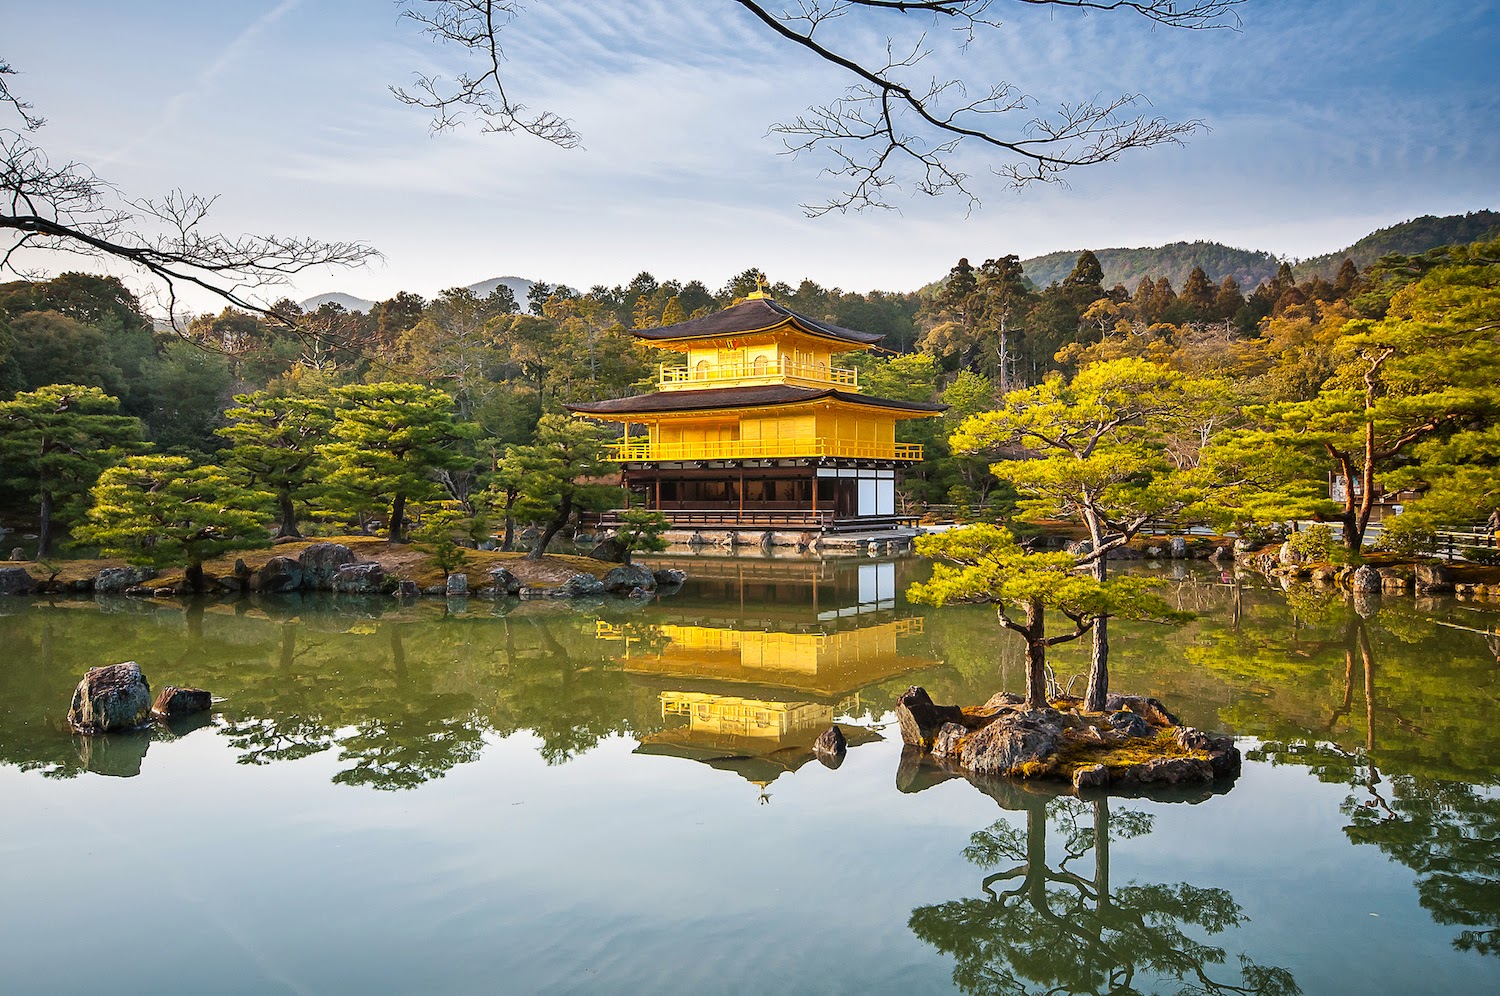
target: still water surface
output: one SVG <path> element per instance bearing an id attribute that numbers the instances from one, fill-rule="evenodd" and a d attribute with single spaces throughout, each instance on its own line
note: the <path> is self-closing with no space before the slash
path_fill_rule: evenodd
<path id="1" fill-rule="evenodd" d="M 905 766 L 889 705 L 903 687 L 920 682 L 940 701 L 976 702 L 1023 685 L 1022 654 L 984 609 L 908 607 L 899 593 L 924 569 L 919 562 L 703 560 L 676 562 L 695 577 L 681 592 L 646 605 L 289 600 L 181 606 L 119 601 L 0 602 L 0 992 L 451 992 L 1500 992 L 1500 748 L 1493 733 L 1500 697 L 1496 612 L 1470 603 L 1393 598 L 1356 607 L 1335 596 L 1223 585 L 1216 574 L 1175 581 L 1171 593 L 1200 619 L 1181 629 L 1116 626 L 1114 687 L 1159 696 L 1193 725 L 1235 733 L 1249 760 L 1228 793 L 1086 801 L 932 776 Z M 134 736 L 76 739 L 60 723 L 75 682 L 89 665 L 137 659 L 152 682 L 204 686 L 221 698 L 210 724 Z M 810 742 L 837 718 L 852 746 L 837 770 L 814 760 Z M 1059 654 L 1060 675 L 1083 670 L 1082 647 Z"/>

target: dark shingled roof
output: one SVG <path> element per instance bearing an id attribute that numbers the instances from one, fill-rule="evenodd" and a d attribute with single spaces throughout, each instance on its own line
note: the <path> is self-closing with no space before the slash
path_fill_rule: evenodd
<path id="1" fill-rule="evenodd" d="M 822 389 L 773 384 L 769 385 L 678 391 L 667 391 L 603 401 L 575 403 L 563 406 L 570 411 L 585 415 L 638 414 L 748 407 L 787 405 L 827 398 L 870 407 L 926 413 L 946 411 L 947 405 L 892 400 L 845 392 L 830 388 Z"/>
<path id="2" fill-rule="evenodd" d="M 653 329 L 633 330 L 632 335 L 648 341 L 717 337 L 762 331 L 792 320 L 810 332 L 864 346 L 879 342 L 885 335 L 861 332 L 816 320 L 792 311 L 768 298 L 748 300 L 719 312 L 673 325 Z"/>

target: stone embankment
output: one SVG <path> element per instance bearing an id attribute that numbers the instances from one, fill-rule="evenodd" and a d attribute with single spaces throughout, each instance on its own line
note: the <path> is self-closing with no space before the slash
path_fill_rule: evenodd
<path id="1" fill-rule="evenodd" d="M 357 596 L 520 598 L 584 598 L 609 595 L 647 599 L 660 591 L 671 591 L 683 583 L 686 574 L 677 570 L 653 570 L 638 564 L 615 565 L 574 557 L 546 557 L 535 559 L 491 553 L 474 555 L 475 568 L 443 576 L 431 566 L 429 557 L 412 547 L 353 541 L 358 547 L 336 542 L 317 542 L 266 558 L 252 566 L 240 558 L 209 577 L 210 593 L 280 595 L 320 592 Z M 180 575 L 161 576 L 149 567 L 104 566 L 89 570 L 69 566 L 68 575 L 40 579 L 23 566 L 0 567 L 0 594 L 120 594 L 142 597 L 190 595 L 195 593 Z"/>
<path id="2" fill-rule="evenodd" d="M 913 685 L 898 699 L 895 712 L 907 747 L 942 767 L 972 776 L 1054 780 L 1071 783 L 1075 791 L 1201 784 L 1236 778 L 1240 771 L 1241 755 L 1229 737 L 1213 735 L 1182 725 L 1155 698 L 1111 694 L 1104 712 L 1084 713 L 1078 699 L 1059 699 L 1046 708 L 1027 709 L 1020 697 L 1002 692 L 978 708 L 935 704 L 923 688 Z"/>
<path id="3" fill-rule="evenodd" d="M 1354 566 L 1307 561 L 1287 542 L 1282 545 L 1240 552 L 1238 563 L 1286 586 L 1298 582 L 1325 588 L 1334 588 L 1357 594 L 1414 594 L 1420 597 L 1448 594 L 1473 597 L 1500 597 L 1500 583 L 1495 583 L 1494 569 L 1476 565 L 1433 562 L 1392 562 Z"/>

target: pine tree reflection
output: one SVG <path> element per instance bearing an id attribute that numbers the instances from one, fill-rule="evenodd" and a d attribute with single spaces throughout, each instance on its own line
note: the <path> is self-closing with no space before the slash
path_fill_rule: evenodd
<path id="1" fill-rule="evenodd" d="M 1245 921 L 1243 910 L 1226 890 L 1183 884 L 1112 884 L 1109 842 L 1150 833 L 1152 817 L 1137 811 L 1112 812 L 1109 799 L 1101 796 L 1086 802 L 1070 797 L 1046 798 L 1014 786 L 983 785 L 1006 808 L 1026 812 L 1024 830 L 1003 819 L 972 835 L 964 857 L 983 868 L 1002 866 L 980 883 L 985 895 L 914 909 L 908 925 L 919 938 L 957 959 L 952 979 L 965 992 L 979 994 L 1021 993 L 1132 994 L 1158 989 L 1160 983 L 1179 993 L 1254 993 L 1277 996 L 1301 992 L 1288 970 L 1259 964 L 1241 953 L 1236 974 L 1224 949 L 1191 936 L 1186 927 L 1214 936 Z M 1092 851 L 1092 871 L 1077 870 Z M 1055 838 L 1057 852 L 1049 856 L 1049 838 Z"/>
<path id="2" fill-rule="evenodd" d="M 1377 758 L 1386 757 L 1386 764 L 1401 765 L 1409 760 L 1403 750 L 1391 751 L 1378 738 L 1379 716 L 1389 713 L 1385 726 L 1406 743 L 1417 732 L 1396 708 L 1381 709 L 1377 677 L 1377 656 L 1367 620 L 1376 613 L 1374 605 L 1357 603 L 1348 610 L 1344 631 L 1345 664 L 1341 699 L 1331 711 L 1326 731 L 1331 741 L 1268 742 L 1252 755 L 1306 767 L 1324 782 L 1348 784 L 1350 791 L 1340 809 L 1350 820 L 1344 831 L 1355 844 L 1370 844 L 1416 872 L 1419 901 L 1437 923 L 1463 927 L 1452 943 L 1459 950 L 1500 957 L 1500 801 L 1491 785 L 1477 785 L 1434 777 L 1423 771 L 1385 771 Z M 1362 745 L 1344 747 L 1335 742 L 1342 721 L 1354 714 L 1356 684 L 1362 686 L 1365 728 Z"/>

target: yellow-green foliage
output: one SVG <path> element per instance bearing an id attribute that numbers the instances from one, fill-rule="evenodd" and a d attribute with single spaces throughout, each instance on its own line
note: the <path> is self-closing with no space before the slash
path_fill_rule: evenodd
<path id="1" fill-rule="evenodd" d="M 937 559 L 930 580 L 913 584 L 906 595 L 912 601 L 940 606 L 950 603 L 977 602 L 1022 609 L 1035 598 L 1046 608 L 1057 609 L 1071 617 L 1087 619 L 1107 614 L 1130 618 L 1174 621 L 1186 618 L 1151 591 L 1158 583 L 1152 578 L 1123 576 L 1101 582 L 1079 571 L 1078 558 L 1065 552 L 1031 553 L 1019 545 L 1009 530 L 995 525 L 981 524 L 917 538 L 917 553 Z"/>

